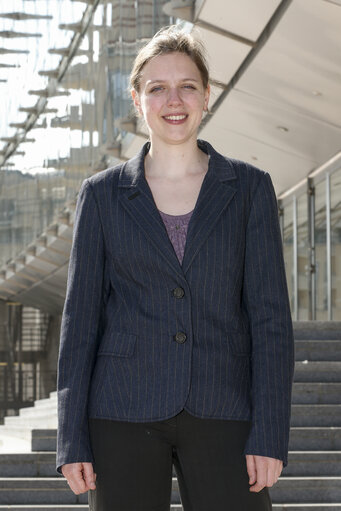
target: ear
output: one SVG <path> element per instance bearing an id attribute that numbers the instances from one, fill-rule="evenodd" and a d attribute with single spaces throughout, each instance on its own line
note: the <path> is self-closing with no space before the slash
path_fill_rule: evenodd
<path id="1" fill-rule="evenodd" d="M 132 89 L 131 92 L 131 94 L 135 108 L 140 116 L 143 116 L 140 100 L 138 92 L 134 89 Z"/>

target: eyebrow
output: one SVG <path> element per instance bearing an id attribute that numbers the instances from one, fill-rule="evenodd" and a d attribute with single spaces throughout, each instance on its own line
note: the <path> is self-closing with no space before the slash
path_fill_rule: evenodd
<path id="1" fill-rule="evenodd" d="M 160 79 L 156 79 L 156 80 L 149 81 L 148 80 L 147 85 L 150 85 L 154 83 L 161 83 L 167 81 L 167 80 Z M 198 82 L 198 80 L 191 78 L 185 78 L 179 81 L 185 82 L 183 81 L 190 81 L 199 83 Z"/>

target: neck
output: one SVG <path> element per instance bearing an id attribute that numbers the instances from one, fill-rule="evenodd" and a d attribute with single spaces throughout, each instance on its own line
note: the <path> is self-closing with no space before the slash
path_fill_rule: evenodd
<path id="1" fill-rule="evenodd" d="M 189 175 L 200 174 L 207 170 L 208 164 L 208 156 L 198 148 L 196 139 L 187 141 L 185 143 L 172 145 L 160 143 L 155 144 L 152 139 L 150 149 L 145 158 L 145 173 L 146 177 L 155 178 L 162 178 L 172 180 L 179 180 Z"/>

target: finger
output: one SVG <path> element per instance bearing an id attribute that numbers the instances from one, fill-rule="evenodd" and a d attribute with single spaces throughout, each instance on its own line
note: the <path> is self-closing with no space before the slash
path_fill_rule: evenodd
<path id="1" fill-rule="evenodd" d="M 275 471 L 275 481 L 273 482 L 277 482 L 277 481 L 279 478 L 281 474 L 283 466 L 283 462 L 281 461 L 280 460 L 276 466 Z"/>
<path id="2" fill-rule="evenodd" d="M 276 460 L 271 459 L 269 460 L 268 469 L 267 486 L 273 486 L 277 481 L 280 475 L 283 463 L 281 460 L 275 459 Z"/>
<path id="3" fill-rule="evenodd" d="M 83 463 L 83 476 L 87 487 L 92 490 L 96 489 L 95 480 L 96 480 L 96 476 L 94 472 L 92 463 Z"/>
<path id="4" fill-rule="evenodd" d="M 254 457 L 253 455 L 246 455 L 247 472 L 249 477 L 249 484 L 251 484 L 255 483 L 256 479 L 256 467 Z"/>
<path id="5" fill-rule="evenodd" d="M 279 476 L 283 468 L 283 461 L 277 458 L 268 457 L 267 459 L 271 465 L 272 468 L 274 473 Z"/>
<path id="6" fill-rule="evenodd" d="M 270 487 L 274 486 L 273 485 L 276 481 L 276 472 L 277 462 L 273 462 L 269 461 L 267 465 L 267 473 L 266 486 Z"/>
<path id="7" fill-rule="evenodd" d="M 250 486 L 249 490 L 252 492 L 258 492 L 262 490 L 266 485 L 266 481 L 265 476 L 261 477 L 260 475 L 259 477 L 257 472 L 257 479 L 255 484 L 251 486 Z"/>
<path id="8" fill-rule="evenodd" d="M 278 464 L 278 468 L 277 477 L 279 478 L 282 472 L 283 468 L 283 461 L 280 461 L 279 466 Z"/>
<path id="9" fill-rule="evenodd" d="M 256 481 L 254 485 L 250 487 L 250 491 L 257 492 L 261 491 L 266 485 L 267 481 L 267 463 L 265 463 L 263 458 L 255 456 L 256 476 Z"/>
<path id="10" fill-rule="evenodd" d="M 254 484 L 251 486 L 250 486 L 249 490 L 253 492 L 258 492 L 262 490 L 266 485 L 266 477 L 265 473 L 257 470 L 257 478 L 255 484 Z"/>
<path id="11" fill-rule="evenodd" d="M 73 478 L 70 480 L 69 478 L 68 483 L 70 488 L 73 492 L 73 493 L 77 495 L 87 492 L 88 490 L 84 481 L 83 478 Z"/>
<path id="12" fill-rule="evenodd" d="M 86 492 L 88 489 L 83 478 L 82 463 L 76 463 L 72 464 L 69 464 L 69 466 L 66 465 L 63 473 L 65 476 L 71 489 L 74 493 L 78 495 L 78 494 Z"/>

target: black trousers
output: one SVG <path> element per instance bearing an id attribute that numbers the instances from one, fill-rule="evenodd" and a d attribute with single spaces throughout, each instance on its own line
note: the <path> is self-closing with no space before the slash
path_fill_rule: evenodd
<path id="1" fill-rule="evenodd" d="M 89 492 L 90 511 L 170 511 L 172 480 L 172 468 L 174 464 L 178 482 L 181 501 L 184 511 L 269 511 L 273 508 L 267 486 L 257 493 L 249 491 L 249 481 L 246 464 L 246 458 L 243 451 L 250 427 L 250 421 L 243 421 L 196 418 L 184 410 L 173 418 L 161 421 L 140 423 L 99 419 L 89 419 L 90 435 L 94 459 L 94 468 L 97 475 L 96 490 Z"/>

